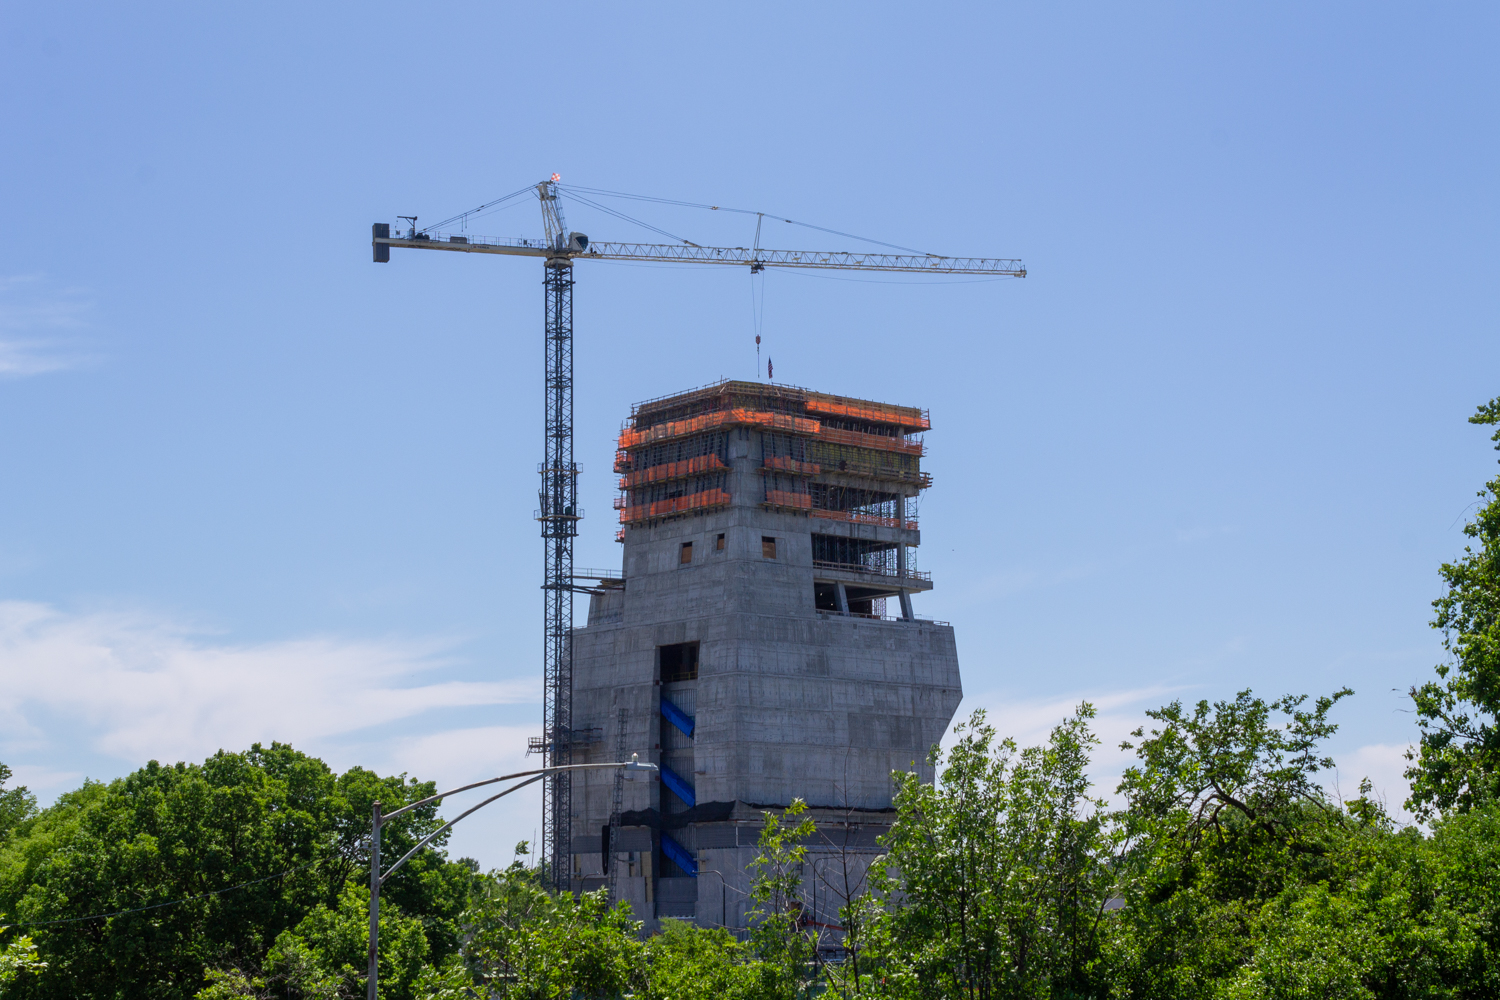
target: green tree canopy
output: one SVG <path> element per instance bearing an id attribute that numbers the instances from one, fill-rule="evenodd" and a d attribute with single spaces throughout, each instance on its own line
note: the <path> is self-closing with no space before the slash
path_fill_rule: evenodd
<path id="1" fill-rule="evenodd" d="M 1410 690 L 1423 734 L 1406 775 L 1413 785 L 1407 807 L 1426 819 L 1444 810 L 1472 808 L 1477 802 L 1495 799 L 1500 787 L 1500 640 L 1500 477 L 1495 477 L 1479 493 L 1480 511 L 1463 531 L 1473 542 L 1465 547 L 1463 556 L 1440 570 L 1448 591 L 1432 603 L 1436 613 L 1431 625 L 1443 632 L 1448 661 L 1435 667 L 1438 677 Z M 1468 422 L 1483 425 L 1500 425 L 1499 397 L 1478 408 Z M 1500 451 L 1499 430 L 1492 437 Z"/>
<path id="2" fill-rule="evenodd" d="M 110 784 L 89 783 L 18 826 L 0 849 L 0 921 L 32 935 L 46 970 L 17 981 L 18 997 L 191 997 L 204 985 L 204 967 L 259 969 L 277 938 L 321 910 L 338 913 L 348 883 L 363 881 L 368 862 L 364 847 L 372 804 L 378 798 L 390 809 L 433 793 L 434 785 L 356 768 L 337 776 L 322 762 L 282 744 L 256 745 L 244 753 L 219 752 L 201 764 L 149 765 Z M 440 849 L 419 854 L 385 889 L 395 910 L 419 921 L 431 957 L 452 953 L 459 942 L 456 918 L 466 904 L 472 867 L 448 862 Z M 385 829 L 383 839 L 398 856 L 440 825 L 435 804 L 409 813 Z M 131 911 L 101 919 L 95 915 Z"/>

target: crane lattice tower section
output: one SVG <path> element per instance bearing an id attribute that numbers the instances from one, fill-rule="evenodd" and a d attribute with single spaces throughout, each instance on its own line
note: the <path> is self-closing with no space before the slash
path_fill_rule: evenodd
<path id="1" fill-rule="evenodd" d="M 931 781 L 926 754 L 946 730 L 963 694 L 952 627 L 912 616 L 911 595 L 932 589 L 929 575 L 914 570 L 912 555 L 921 538 L 911 502 L 932 480 L 920 467 L 929 420 L 926 411 L 771 384 L 729 381 L 636 405 L 619 438 L 616 456 L 624 572 L 601 581 L 590 598 L 587 626 L 573 630 L 574 724 L 594 737 L 574 757 L 595 757 L 620 744 L 659 764 L 661 777 L 627 783 L 618 804 L 610 775 L 582 771 L 571 796 L 572 888 L 580 892 L 608 884 L 650 923 L 668 916 L 745 928 L 749 873 L 764 811 L 805 799 L 820 829 L 804 872 L 812 920 L 835 925 L 842 900 L 817 873 L 840 861 L 862 873 L 891 819 L 893 770 L 914 770 Z"/>

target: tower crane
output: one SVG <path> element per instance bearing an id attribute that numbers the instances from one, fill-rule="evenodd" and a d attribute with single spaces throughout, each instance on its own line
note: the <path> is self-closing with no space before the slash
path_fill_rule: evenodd
<path id="1" fill-rule="evenodd" d="M 587 235 L 568 230 L 559 199 L 559 174 L 549 178 L 429 227 L 417 229 L 417 216 L 398 216 L 409 223 L 404 233 L 385 222 L 372 225 L 373 261 L 389 263 L 391 247 L 542 258 L 544 266 L 545 422 L 539 505 L 535 515 L 544 543 L 544 684 L 543 737 L 533 740 L 531 749 L 542 754 L 544 767 L 568 765 L 582 735 L 572 729 L 572 658 L 570 641 L 574 591 L 573 545 L 583 513 L 577 504 L 577 467 L 573 457 L 573 392 L 572 297 L 574 262 L 581 260 L 744 265 L 754 274 L 769 268 L 872 271 L 1026 277 L 1021 260 L 928 255 L 761 249 L 759 219 L 753 248 L 700 246 L 684 240 L 677 244 L 592 243 Z M 542 856 L 550 868 L 550 877 L 559 889 L 568 883 L 571 847 L 571 772 L 561 771 L 543 782 Z M 544 232 L 543 239 L 487 238 L 444 229 L 456 223 L 465 231 L 468 219 L 534 190 L 540 202 Z"/>

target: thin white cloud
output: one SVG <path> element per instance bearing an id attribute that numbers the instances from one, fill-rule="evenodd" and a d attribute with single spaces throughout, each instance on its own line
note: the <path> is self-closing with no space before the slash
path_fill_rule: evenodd
<path id="1" fill-rule="evenodd" d="M 999 691 L 967 696 L 955 716 L 955 722 L 967 721 L 974 708 L 985 708 L 988 721 L 1001 737 L 1012 736 L 1020 747 L 1043 745 L 1052 729 L 1075 711 L 1084 699 L 1092 703 L 1097 712 L 1091 728 L 1100 739 L 1089 772 L 1095 794 L 1114 800 L 1114 790 L 1123 771 L 1135 759 L 1133 751 L 1119 749 L 1134 730 L 1150 722 L 1144 712 L 1176 699 L 1185 688 L 1159 685 L 1126 690 L 1085 693 L 1046 699 L 1014 699 Z M 1361 780 L 1370 778 L 1373 798 L 1382 803 L 1392 817 L 1402 823 L 1413 823 L 1413 818 L 1402 806 L 1411 789 L 1405 777 L 1407 744 L 1370 744 L 1344 754 L 1334 754 L 1336 770 L 1322 775 L 1326 788 L 1335 801 L 1356 798 Z M 955 739 L 951 730 L 944 737 L 943 748 L 951 747 Z"/>
<path id="2" fill-rule="evenodd" d="M 1409 764 L 1404 757 L 1409 747 L 1404 744 L 1370 744 L 1336 757 L 1336 770 L 1329 783 L 1330 790 L 1336 798 L 1345 800 L 1358 797 L 1360 782 L 1368 777 L 1372 786 L 1371 797 L 1383 804 L 1390 815 L 1405 823 L 1415 822 L 1402 805 L 1410 793 L 1410 784 L 1403 774 Z"/>
<path id="3" fill-rule="evenodd" d="M 0 601 L 0 726 L 7 744 L 37 746 L 53 742 L 61 719 L 81 730 L 92 749 L 137 766 L 146 759 L 199 760 L 218 750 L 277 740 L 308 746 L 436 709 L 535 702 L 540 694 L 534 681 L 471 682 L 442 680 L 420 683 L 417 679 L 444 664 L 440 644 L 312 638 L 257 644 L 216 644 L 179 623 L 140 613 L 68 614 L 42 604 Z"/>
<path id="4" fill-rule="evenodd" d="M 1090 775 L 1096 786 L 1096 794 L 1112 793 L 1119 775 L 1133 758 L 1132 753 L 1118 748 L 1131 732 L 1147 721 L 1144 712 L 1170 701 L 1183 688 L 1161 685 L 1153 685 L 1138 688 L 1110 691 L 1081 692 L 1050 698 L 1019 699 L 1000 692 L 984 692 L 967 696 L 955 716 L 955 722 L 966 721 L 974 709 L 985 708 L 988 723 L 994 726 L 999 736 L 1014 738 L 1021 748 L 1045 743 L 1052 729 L 1075 712 L 1082 701 L 1089 701 L 1097 712 L 1090 726 L 1101 741 L 1094 754 Z M 950 729 L 943 741 L 945 748 L 952 745 L 954 737 Z"/>
<path id="5" fill-rule="evenodd" d="M 77 346 L 75 340 L 77 332 L 86 328 L 87 298 L 78 290 L 52 288 L 38 275 L 0 276 L 0 377 L 26 377 L 78 367 L 97 359 Z"/>

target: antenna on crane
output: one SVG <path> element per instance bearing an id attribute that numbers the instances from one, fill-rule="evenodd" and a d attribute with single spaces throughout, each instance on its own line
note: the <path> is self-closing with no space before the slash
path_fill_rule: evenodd
<path id="1" fill-rule="evenodd" d="M 744 265 L 755 275 L 769 267 L 1025 277 L 1027 273 L 1020 260 L 946 257 L 917 253 L 894 254 L 762 249 L 759 242 L 764 213 L 758 213 L 755 248 L 700 246 L 685 240 L 680 244 L 591 243 L 585 234 L 568 231 L 559 200 L 560 175 L 555 173 L 533 186 L 541 203 L 545 239 L 495 239 L 434 231 L 525 193 L 525 188 L 418 232 L 415 215 L 396 217 L 411 224 L 406 235 L 392 235 L 388 222 L 372 225 L 373 260 L 388 263 L 391 247 L 536 257 L 544 261 L 545 429 L 537 519 L 544 542 L 544 724 L 542 736 L 530 739 L 529 752 L 541 753 L 546 768 L 570 764 L 575 746 L 598 740 L 598 733 L 572 730 L 572 652 L 570 640 L 574 593 L 585 589 L 573 583 L 573 543 L 583 512 L 577 505 L 577 467 L 573 459 L 573 264 L 576 259 Z M 569 887 L 571 868 L 571 772 L 563 771 L 544 780 L 541 857 L 551 883 L 560 890 Z M 768 355 L 766 378 L 771 381 L 774 372 Z M 757 334 L 757 369 L 760 340 Z"/>

